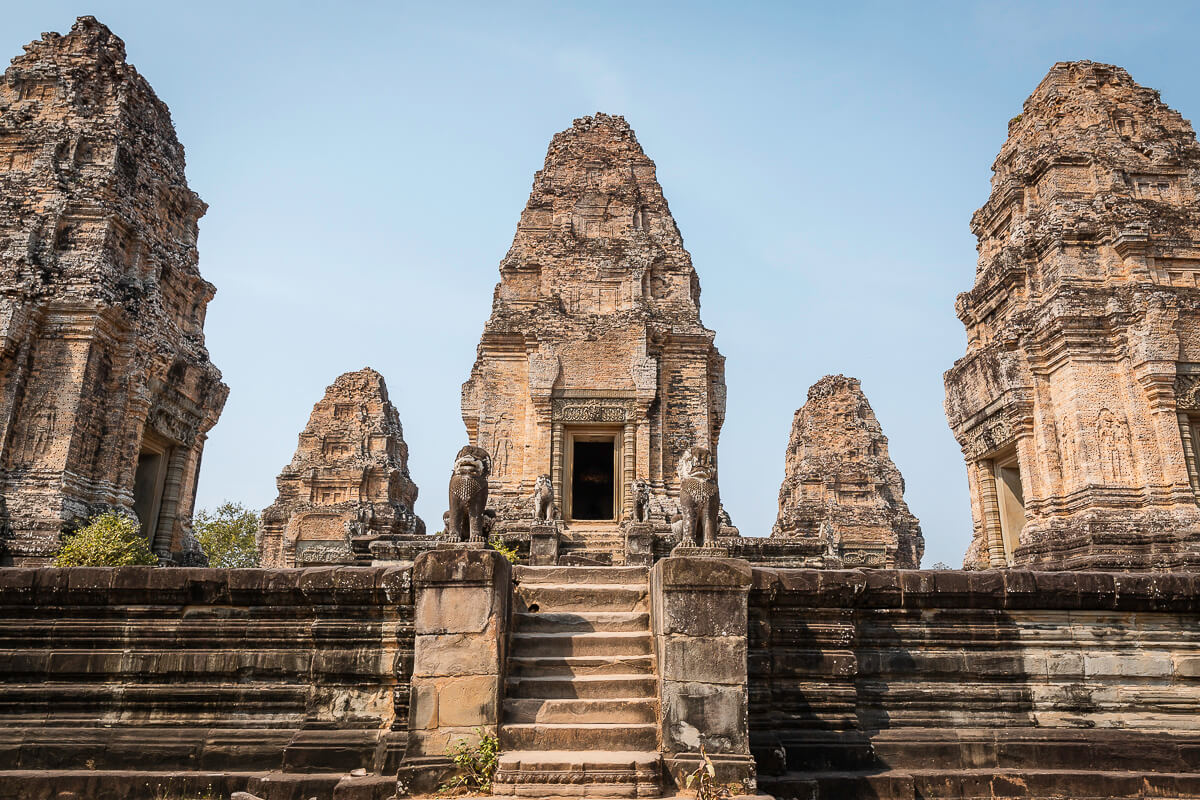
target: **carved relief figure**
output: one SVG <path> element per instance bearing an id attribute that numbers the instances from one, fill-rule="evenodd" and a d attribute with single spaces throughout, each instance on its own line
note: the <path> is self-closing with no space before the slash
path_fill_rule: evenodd
<path id="1" fill-rule="evenodd" d="M 1060 429 L 1060 459 L 1064 484 L 1069 484 L 1073 479 L 1076 473 L 1078 446 L 1077 437 L 1073 428 L 1068 421 L 1064 421 Z"/>
<path id="2" fill-rule="evenodd" d="M 491 459 L 487 451 L 482 448 L 468 445 L 461 448 L 456 457 L 449 485 L 449 510 L 447 520 L 446 536 L 451 541 L 463 541 L 480 542 L 485 541 L 484 512 L 487 501 L 488 487 L 487 479 L 491 472 Z"/>
<path id="3" fill-rule="evenodd" d="M 644 523 L 648 521 L 649 517 L 649 506 L 650 500 L 649 487 L 646 481 L 641 479 L 633 480 L 631 488 L 633 500 L 633 521 L 639 523 Z"/>
<path id="4" fill-rule="evenodd" d="M 1125 478 L 1128 465 L 1130 443 L 1126 422 L 1117 418 L 1109 409 L 1101 409 L 1097 417 L 1096 428 L 1100 451 L 1099 454 L 1102 479 L 1106 482 L 1119 482 Z"/>
<path id="5" fill-rule="evenodd" d="M 681 543 L 686 546 L 696 546 L 711 547 L 716 545 L 719 526 L 720 502 L 715 468 L 711 452 L 705 447 L 694 446 L 687 449 L 680 459 L 677 470 L 681 486 L 680 505 L 682 518 Z"/>
<path id="6" fill-rule="evenodd" d="M 490 423 L 490 455 L 493 470 L 497 476 L 503 476 L 507 474 L 512 447 L 512 443 L 510 427 L 511 419 L 509 414 L 503 413 Z"/>
<path id="7" fill-rule="evenodd" d="M 534 517 L 535 521 L 549 521 L 555 519 L 557 515 L 550 476 L 542 474 L 537 477 L 533 497 Z"/>

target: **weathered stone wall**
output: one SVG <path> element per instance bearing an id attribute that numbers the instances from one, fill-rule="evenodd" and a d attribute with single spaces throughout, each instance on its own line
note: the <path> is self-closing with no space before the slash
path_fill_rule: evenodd
<path id="1" fill-rule="evenodd" d="M 749 743 L 761 790 L 782 797 L 1200 797 L 1200 574 L 1137 573 L 752 569 L 736 562 L 703 562 L 661 561 L 652 591 L 663 691 L 663 723 L 687 750 L 706 738 L 723 771 L 738 767 L 741 663 L 747 667 Z M 150 568 L 0 571 L 0 797 L 53 797 L 61 787 L 109 787 L 114 798 L 155 797 L 155 785 L 258 787 L 270 798 L 329 796 L 353 767 L 369 770 L 372 791 L 393 791 L 407 740 L 443 726 L 468 728 L 495 710 L 495 670 L 443 644 L 467 630 L 498 631 L 506 605 L 508 576 L 456 567 L 496 555 L 438 551 L 424 558 L 447 566 L 428 580 L 423 625 L 440 666 L 426 670 L 425 710 L 408 719 L 414 640 L 414 581 L 411 567 L 230 571 Z M 438 759 L 444 740 L 414 750 L 415 763 Z M 483 691 L 458 692 L 462 678 L 484 686 Z M 483 590 L 494 602 L 457 602 Z M 503 642 L 484 638 L 495 663 Z M 744 618 L 748 628 L 745 662 L 739 641 Z M 667 736 L 668 767 L 679 761 Z M 739 613 L 749 579 L 748 616 Z"/>
<path id="2" fill-rule="evenodd" d="M 1200 795 L 1200 730 L 1200 575 L 1179 573 L 1098 573 L 790 570 L 756 568 L 750 598 L 750 733 L 762 790 L 779 796 L 984 797 L 1022 796 L 1123 797 L 1159 792 L 1164 796 Z"/>
<path id="3" fill-rule="evenodd" d="M 185 772 L 233 772 L 233 787 L 253 772 L 344 773 L 356 768 L 395 775 L 404 748 L 413 644 L 411 566 L 384 568 L 312 568 L 304 570 L 222 570 L 127 567 L 115 569 L 0 569 L 0 770 L 10 771 L 0 783 L 12 784 L 12 770 Z M 110 786 L 134 785 L 117 775 Z"/>
<path id="4" fill-rule="evenodd" d="M 125 57 L 124 42 L 91 17 L 80 17 L 66 37 L 50 32 L 15 59 L 0 82 L 0 564 L 43 564 L 59 545 L 60 533 L 76 521 L 109 508 L 138 516 L 155 552 L 165 560 L 192 564 L 199 554 L 190 530 L 197 475 L 206 434 L 217 421 L 228 392 L 204 345 L 205 310 L 216 290 L 197 271 L 197 224 L 207 207 L 185 182 L 183 148 L 177 140 L 168 110 Z"/>

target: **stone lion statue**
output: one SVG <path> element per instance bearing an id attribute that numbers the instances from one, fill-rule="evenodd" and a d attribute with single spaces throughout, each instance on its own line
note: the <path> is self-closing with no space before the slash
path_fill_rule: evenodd
<path id="1" fill-rule="evenodd" d="M 650 502 L 649 485 L 645 480 L 637 479 L 632 482 L 631 488 L 633 503 L 633 521 L 636 523 L 643 523 L 648 522 L 649 516 L 649 506 Z"/>
<path id="2" fill-rule="evenodd" d="M 486 534 L 484 517 L 488 494 L 488 479 L 491 469 L 491 458 L 484 448 L 469 445 L 461 448 L 456 457 L 449 484 L 449 511 L 446 516 L 446 538 L 450 541 L 462 541 L 481 542 L 486 541 Z"/>
<path id="3" fill-rule="evenodd" d="M 557 516 L 550 476 L 542 474 L 536 480 L 533 497 L 534 521 L 551 521 Z"/>
<path id="4" fill-rule="evenodd" d="M 716 546 L 719 527 L 720 501 L 715 467 L 711 453 L 706 447 L 692 446 L 681 456 L 676 472 L 680 480 L 681 545 L 710 547 Z"/>

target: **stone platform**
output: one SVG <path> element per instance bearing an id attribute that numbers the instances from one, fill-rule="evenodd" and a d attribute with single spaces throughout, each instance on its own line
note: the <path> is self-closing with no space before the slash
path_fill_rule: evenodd
<path id="1" fill-rule="evenodd" d="M 155 800 L 162 792 L 251 791 L 270 800 L 386 797 L 398 774 L 442 780 L 446 744 L 481 727 L 499 736 L 503 750 L 497 789 L 511 796 L 670 796 L 695 763 L 698 743 L 713 754 L 724 781 L 746 782 L 776 797 L 1200 797 L 1200 576 L 1187 573 L 1076 573 L 770 569 L 731 559 L 662 559 L 652 568 L 511 568 L 493 551 L 461 549 L 429 552 L 415 567 L 287 570 L 111 569 L 4 569 L 0 578 L 0 798 L 96 797 Z M 356 767 L 369 775 L 348 781 Z"/>

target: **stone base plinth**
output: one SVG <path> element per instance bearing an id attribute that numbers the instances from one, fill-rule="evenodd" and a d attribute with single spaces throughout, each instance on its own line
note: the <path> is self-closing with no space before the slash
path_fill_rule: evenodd
<path id="1" fill-rule="evenodd" d="M 652 523 L 646 522 L 630 522 L 623 525 L 625 566 L 649 566 L 653 564 L 654 527 Z"/>
<path id="2" fill-rule="evenodd" d="M 559 540 L 560 533 L 557 521 L 535 521 L 530 528 L 530 565 L 535 566 L 552 566 L 558 564 Z"/>
<path id="3" fill-rule="evenodd" d="M 717 786 L 727 788 L 739 787 L 741 793 L 734 792 L 735 796 L 754 795 L 757 789 L 757 778 L 756 765 L 752 756 L 721 754 L 708 754 L 715 771 L 714 782 Z M 675 755 L 664 755 L 663 764 L 666 774 L 676 787 L 682 790 L 687 788 L 687 776 L 695 773 L 702 763 L 699 753 L 683 753 Z"/>

